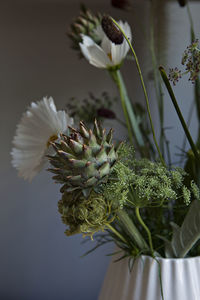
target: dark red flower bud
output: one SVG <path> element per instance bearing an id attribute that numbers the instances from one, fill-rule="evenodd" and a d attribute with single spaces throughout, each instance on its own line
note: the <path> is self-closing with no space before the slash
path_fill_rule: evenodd
<path id="1" fill-rule="evenodd" d="M 121 9 L 126 9 L 130 7 L 130 4 L 128 0 L 111 0 L 111 5 L 114 7 Z"/>
<path id="2" fill-rule="evenodd" d="M 184 7 L 186 5 L 187 1 L 188 0 L 178 0 L 179 3 L 181 7 Z"/>
<path id="3" fill-rule="evenodd" d="M 101 24 L 104 31 L 107 36 L 113 43 L 118 44 L 122 44 L 124 39 L 122 32 L 121 32 L 113 22 L 111 18 L 108 16 L 103 16 Z"/>
<path id="4" fill-rule="evenodd" d="M 100 108 L 97 110 L 97 114 L 100 118 L 101 117 L 109 119 L 115 119 L 116 117 L 115 113 L 112 111 L 106 108 Z"/>

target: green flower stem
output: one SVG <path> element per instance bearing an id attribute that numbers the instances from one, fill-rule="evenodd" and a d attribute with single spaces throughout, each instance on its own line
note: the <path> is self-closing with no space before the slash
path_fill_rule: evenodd
<path id="1" fill-rule="evenodd" d="M 199 165 L 200 160 L 200 156 L 198 152 L 195 144 L 194 143 L 189 131 L 186 123 L 181 112 L 171 86 L 165 71 L 163 67 L 161 65 L 159 69 L 161 74 L 161 75 L 167 89 L 173 104 L 178 115 L 180 121 L 185 132 L 187 138 L 189 142 L 195 157 Z"/>
<path id="2" fill-rule="evenodd" d="M 143 78 L 141 70 L 137 56 L 131 43 L 126 35 L 122 29 L 116 21 L 112 18 L 111 18 L 114 23 L 119 29 L 122 33 L 128 44 L 132 52 L 135 59 L 136 64 L 143 90 L 145 98 L 147 109 L 148 114 L 150 122 L 152 132 L 154 141 L 158 154 L 160 158 L 161 163 L 166 167 L 166 166 L 165 162 L 163 158 L 160 150 L 158 144 L 155 134 L 155 132 L 152 120 L 149 104 L 149 101 L 146 89 Z"/>
<path id="3" fill-rule="evenodd" d="M 119 90 L 122 106 L 124 113 L 128 130 L 130 140 L 133 144 L 133 140 L 132 133 L 134 134 L 136 141 L 139 147 L 144 147 L 144 143 L 142 135 L 135 115 L 129 98 L 127 92 L 122 76 L 119 70 L 111 70 L 109 71 Z"/>
<path id="4" fill-rule="evenodd" d="M 125 238 L 112 226 L 108 223 L 106 226 L 117 236 L 126 244 L 127 244 L 127 242 Z"/>
<path id="5" fill-rule="evenodd" d="M 199 76 L 195 81 L 195 99 L 197 111 L 197 115 L 199 122 L 200 120 L 200 83 Z M 194 42 L 196 38 L 194 29 L 194 25 L 189 3 L 187 1 L 186 8 L 187 8 L 187 12 L 190 24 L 191 36 L 191 42 Z M 200 144 L 200 123 L 199 125 L 198 133 L 197 146 L 199 146 Z"/>
<path id="6" fill-rule="evenodd" d="M 164 125 L 164 112 L 163 93 L 162 88 L 161 81 L 158 70 L 158 64 L 156 56 L 155 41 L 154 22 L 155 18 L 154 9 L 154 1 L 152 1 L 151 4 L 150 26 L 150 48 L 152 59 L 153 70 L 154 78 L 154 83 L 158 108 L 160 123 L 160 146 L 162 154 L 164 155 L 164 139 L 165 139 L 163 127 Z"/>
<path id="7" fill-rule="evenodd" d="M 150 249 L 152 254 L 152 257 L 154 257 L 154 251 L 153 246 L 152 239 L 150 231 L 142 219 L 139 211 L 139 207 L 136 207 L 135 211 L 136 213 L 136 217 L 137 215 L 138 220 L 147 233 L 149 242 Z"/>
<path id="8" fill-rule="evenodd" d="M 117 86 L 119 90 L 121 102 L 124 115 L 126 121 L 126 125 L 128 130 L 129 139 L 132 144 L 133 144 L 133 138 L 131 128 L 131 126 L 126 105 L 125 100 L 125 95 L 124 95 L 122 87 L 118 79 L 117 72 L 118 71 L 109 71 L 110 74 L 113 79 L 117 85 Z"/>
<path id="9" fill-rule="evenodd" d="M 200 97 L 200 81 L 198 77 L 195 82 L 195 99 L 197 110 L 197 115 L 199 122 L 200 120 L 200 99 L 199 101 Z M 199 131 L 200 129 L 200 123 L 199 125 Z"/>
<path id="10" fill-rule="evenodd" d="M 123 209 L 119 210 L 117 214 L 121 222 L 122 223 L 129 234 L 131 238 L 133 238 L 134 241 L 139 248 L 139 249 L 143 251 L 144 250 L 148 250 L 149 248 L 147 244 L 140 233 L 135 225 L 128 215 Z"/>
<path id="11" fill-rule="evenodd" d="M 194 24 L 193 22 L 192 15 L 190 9 L 190 8 L 188 1 L 186 5 L 188 17 L 189 19 L 191 31 L 192 43 L 195 39 Z"/>

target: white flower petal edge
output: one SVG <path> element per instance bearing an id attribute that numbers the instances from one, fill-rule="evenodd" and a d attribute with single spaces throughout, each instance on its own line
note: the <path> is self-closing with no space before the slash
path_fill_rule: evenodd
<path id="1" fill-rule="evenodd" d="M 116 65 L 121 63 L 122 61 L 126 56 L 129 50 L 129 47 L 128 42 L 127 42 L 124 37 L 124 40 L 122 44 L 120 45 L 115 45 L 115 44 L 111 42 L 111 55 L 113 63 L 113 65 Z M 118 23 L 128 38 L 131 43 L 132 40 L 132 36 L 130 27 L 128 23 L 127 22 L 123 23 L 124 22 L 120 21 Z"/>
<path id="2" fill-rule="evenodd" d="M 106 68 L 110 61 L 107 55 L 102 48 L 95 43 L 89 36 L 81 35 L 82 39 L 83 39 L 83 43 L 80 43 L 80 47 L 82 52 L 85 57 L 90 63 L 91 64 L 99 68 Z"/>
<path id="3" fill-rule="evenodd" d="M 53 150 L 48 147 L 48 142 L 53 136 L 55 140 L 62 133 L 66 131 L 67 127 L 73 124 L 73 119 L 68 116 L 64 111 L 57 111 L 52 97 L 49 98 L 45 97 L 40 101 L 36 102 L 32 102 L 31 105 L 23 115 L 20 122 L 17 126 L 16 134 L 13 140 L 14 147 L 11 152 L 13 166 L 19 171 L 19 175 L 25 179 L 32 180 L 37 173 L 41 171 L 47 161 L 46 154 Z"/>
<path id="4" fill-rule="evenodd" d="M 129 50 L 129 46 L 126 40 L 124 39 L 123 43 L 121 45 L 117 45 L 111 42 L 103 31 L 102 28 L 97 28 L 96 31 L 99 32 L 99 36 L 101 37 L 101 46 L 97 45 L 90 37 L 85 35 L 81 35 L 83 42 L 79 44 L 82 52 L 85 57 L 89 62 L 91 64 L 99 68 L 107 68 L 115 66 L 120 65 L 123 60 L 126 56 Z M 130 41 L 131 43 L 132 37 L 131 30 L 129 25 L 127 22 L 123 23 L 122 21 L 118 21 L 119 24 Z"/>

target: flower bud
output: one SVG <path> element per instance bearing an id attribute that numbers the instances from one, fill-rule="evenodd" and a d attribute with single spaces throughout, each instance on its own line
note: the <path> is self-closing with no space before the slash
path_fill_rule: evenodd
<path id="1" fill-rule="evenodd" d="M 184 7 L 186 5 L 187 1 L 188 0 L 178 0 L 179 3 L 181 7 Z"/>
<path id="2" fill-rule="evenodd" d="M 109 119 L 115 119 L 116 117 L 115 113 L 111 110 L 106 108 L 99 108 L 97 111 L 98 118 L 99 117 L 101 117 Z"/>
<path id="3" fill-rule="evenodd" d="M 111 5 L 114 7 L 121 9 L 126 9 L 130 7 L 129 1 L 127 0 L 111 0 Z"/>
<path id="4" fill-rule="evenodd" d="M 81 5 L 80 15 L 76 18 L 70 26 L 70 30 L 66 33 L 70 39 L 72 43 L 72 48 L 76 50 L 80 51 L 80 48 L 79 43 L 82 42 L 81 34 L 87 35 L 93 39 L 96 43 L 99 43 L 99 39 L 94 32 L 96 28 L 100 25 L 101 20 L 101 16 L 102 15 L 91 12 L 83 5 Z M 81 54 L 80 58 L 81 56 L 82 58 L 82 52 Z"/>
<path id="5" fill-rule="evenodd" d="M 108 16 L 103 16 L 101 24 L 104 31 L 108 38 L 114 43 L 118 45 L 123 43 L 124 38 L 122 33 L 113 22 L 111 18 Z"/>

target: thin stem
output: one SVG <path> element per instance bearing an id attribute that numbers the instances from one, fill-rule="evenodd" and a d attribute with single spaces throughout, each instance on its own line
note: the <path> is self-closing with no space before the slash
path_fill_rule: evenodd
<path id="1" fill-rule="evenodd" d="M 190 106 L 189 112 L 188 115 L 187 126 L 189 129 L 190 125 L 192 119 L 192 116 L 194 108 L 194 102 L 192 102 Z M 183 141 L 181 148 L 182 151 L 185 152 L 186 152 L 186 146 L 187 138 L 185 135 Z M 180 162 L 181 165 L 184 160 L 185 156 L 184 155 Z"/>
<path id="2" fill-rule="evenodd" d="M 106 226 L 117 236 L 126 244 L 127 244 L 127 242 L 125 238 L 113 227 L 108 223 Z"/>
<path id="3" fill-rule="evenodd" d="M 191 147 L 195 157 L 198 163 L 199 163 L 200 159 L 200 156 L 198 152 L 195 144 L 194 143 L 189 131 L 186 123 L 181 112 L 171 86 L 169 80 L 163 67 L 159 67 L 160 72 L 163 80 L 167 89 L 174 106 L 177 113 L 180 121 L 184 130 Z"/>
<path id="4" fill-rule="evenodd" d="M 163 99 L 163 95 L 160 77 L 159 76 L 158 68 L 158 64 L 156 56 L 155 41 L 154 22 L 155 17 L 154 14 L 154 1 L 151 2 L 151 7 L 150 26 L 150 48 L 152 59 L 153 71 L 154 77 L 154 81 L 156 96 L 157 101 L 158 105 L 159 116 L 160 120 L 160 145 L 162 154 L 164 155 L 164 136 L 163 131 L 164 117 L 164 113 L 163 108 L 164 110 Z"/>
<path id="5" fill-rule="evenodd" d="M 142 219 L 140 214 L 139 207 L 136 207 L 135 211 L 136 213 L 136 217 L 137 215 L 138 220 L 142 226 L 145 230 L 148 236 L 149 244 L 152 255 L 154 258 L 154 252 L 152 240 L 151 234 L 148 228 Z"/>
<path id="6" fill-rule="evenodd" d="M 161 153 L 160 149 L 159 148 L 155 134 L 155 132 L 152 120 L 149 104 L 149 101 L 146 89 L 143 78 L 141 70 L 137 56 L 131 43 L 126 35 L 122 29 L 116 21 L 112 18 L 111 18 L 114 23 L 119 29 L 122 33 L 126 40 L 132 52 L 135 59 L 136 64 L 137 68 L 140 78 L 144 94 L 147 108 L 147 110 L 150 122 L 152 132 L 154 141 L 158 154 L 160 158 L 161 163 L 166 167 L 166 165 Z"/>
<path id="7" fill-rule="evenodd" d="M 171 155 L 169 146 L 169 142 L 166 138 L 165 135 L 164 135 L 166 147 L 167 156 L 168 160 L 168 166 L 171 167 L 172 163 L 171 159 Z"/>
<path id="8" fill-rule="evenodd" d="M 142 135 L 136 118 L 134 111 L 127 93 L 126 87 L 124 83 L 123 78 L 119 70 L 111 70 L 109 71 L 119 90 L 122 106 L 124 113 L 128 130 L 129 134 L 130 141 L 133 142 L 132 132 L 134 135 L 137 143 L 140 148 L 144 147 L 144 143 Z"/>
<path id="9" fill-rule="evenodd" d="M 121 102 L 124 115 L 125 118 L 128 131 L 129 139 L 132 144 L 133 144 L 133 138 L 131 129 L 131 125 L 130 122 L 126 105 L 125 99 L 125 95 L 123 90 L 122 85 L 119 78 L 117 71 L 110 71 L 110 73 L 115 82 L 116 83 L 119 90 Z"/>
<path id="10" fill-rule="evenodd" d="M 199 76 L 195 81 L 195 99 L 197 110 L 197 115 L 199 122 L 200 120 L 200 83 Z M 195 36 L 194 25 L 193 19 L 192 16 L 190 9 L 190 8 L 188 1 L 186 5 L 187 9 L 188 17 L 190 22 L 191 34 L 191 42 L 194 42 L 196 38 Z M 200 125 L 199 123 L 198 135 L 197 142 L 197 146 L 199 146 L 200 144 Z"/>
<path id="11" fill-rule="evenodd" d="M 189 21 L 190 21 L 191 33 L 192 37 L 192 41 L 196 40 L 195 39 L 194 25 L 191 12 L 190 9 L 190 8 L 188 1 L 186 5 Z"/>

